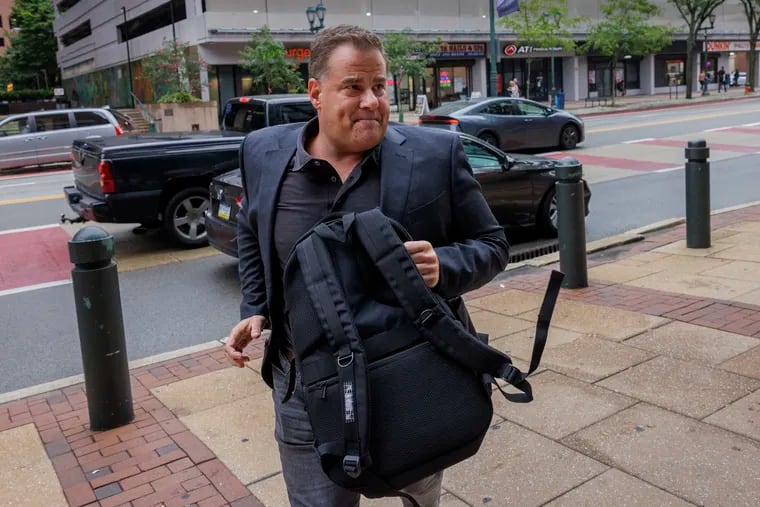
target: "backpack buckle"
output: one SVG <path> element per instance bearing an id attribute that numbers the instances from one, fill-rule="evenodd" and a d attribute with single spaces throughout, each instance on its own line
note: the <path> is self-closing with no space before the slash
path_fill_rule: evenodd
<path id="1" fill-rule="evenodd" d="M 514 385 L 515 381 L 517 381 L 521 373 L 517 368 L 510 364 L 507 364 L 499 377 L 501 378 L 509 383 L 509 384 Z"/>
<path id="2" fill-rule="evenodd" d="M 342 355 L 337 357 L 337 363 L 339 367 L 344 368 L 348 367 L 349 366 L 353 363 L 354 358 L 354 354 L 355 353 L 351 352 L 348 354 Z"/>
<path id="3" fill-rule="evenodd" d="M 430 321 L 435 317 L 436 317 L 436 313 L 434 309 L 424 309 L 420 314 L 417 320 L 421 326 L 427 326 Z"/>
<path id="4" fill-rule="evenodd" d="M 359 456 L 351 455 L 346 455 L 343 460 L 343 469 L 346 475 L 354 479 L 358 478 L 362 472 Z"/>

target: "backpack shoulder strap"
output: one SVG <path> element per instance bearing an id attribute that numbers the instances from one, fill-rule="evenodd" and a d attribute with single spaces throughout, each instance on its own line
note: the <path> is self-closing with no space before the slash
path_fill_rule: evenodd
<path id="1" fill-rule="evenodd" d="M 310 300 L 322 326 L 326 338 L 334 354 L 342 394 L 343 443 L 336 451 L 343 459 L 343 467 L 346 474 L 351 477 L 358 477 L 371 463 L 369 452 L 369 409 L 368 372 L 367 359 L 361 339 L 355 326 L 351 309 L 346 300 L 345 294 L 337 276 L 330 255 L 322 237 L 318 234 L 312 233 L 300 241 L 295 250 L 299 260 Z"/>
<path id="2" fill-rule="evenodd" d="M 507 397 L 513 401 L 532 401 L 531 387 L 526 378 L 538 366 L 544 348 L 549 325 L 563 275 L 558 272 L 553 274 L 542 308 L 537 341 L 534 347 L 530 370 L 525 374 L 514 366 L 509 356 L 491 347 L 472 336 L 451 314 L 427 286 L 407 252 L 390 220 L 377 209 L 356 214 L 355 219 L 357 234 L 363 246 L 386 280 L 409 317 L 413 320 L 422 334 L 442 352 L 475 371 L 505 380 L 524 393 L 522 397 Z"/>

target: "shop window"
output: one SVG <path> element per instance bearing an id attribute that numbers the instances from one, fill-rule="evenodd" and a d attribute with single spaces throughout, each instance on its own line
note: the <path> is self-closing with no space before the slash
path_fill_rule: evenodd
<path id="1" fill-rule="evenodd" d="M 668 86 L 675 86 L 685 84 L 685 67 L 686 59 L 685 55 L 655 55 L 655 86 L 661 87 Z"/>

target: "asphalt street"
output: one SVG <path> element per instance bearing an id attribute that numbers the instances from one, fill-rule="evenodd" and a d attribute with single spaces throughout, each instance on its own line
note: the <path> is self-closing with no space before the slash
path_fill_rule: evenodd
<path id="1" fill-rule="evenodd" d="M 684 216 L 684 172 L 683 168 L 657 172 L 646 170 L 647 160 L 656 160 L 663 140 L 679 147 L 669 147 L 669 157 L 682 166 L 683 140 L 708 136 L 722 139 L 723 147 L 712 163 L 712 209 L 758 200 L 756 169 L 760 160 L 760 155 L 752 153 L 753 122 L 757 122 L 760 105 L 756 102 L 737 101 L 719 106 L 704 104 L 697 107 L 625 113 L 586 118 L 587 142 L 569 154 L 613 164 L 611 168 L 590 168 L 589 175 L 601 174 L 605 177 L 592 182 L 591 214 L 587 219 L 587 236 L 590 241 L 670 218 Z M 221 338 L 237 320 L 239 297 L 235 260 L 224 255 L 206 254 L 198 258 L 167 259 L 167 249 L 157 237 L 132 236 L 127 233 L 121 237 L 116 250 L 136 250 L 146 266 L 120 271 L 121 293 L 129 358 L 133 360 Z M 0 292 L 0 341 L 4 352 L 0 359 L 0 393 L 82 373 L 75 309 L 71 285 L 62 280 L 63 285 L 28 291 Z M 19 229 L 55 224 L 62 212 L 71 215 L 62 197 L 62 187 L 72 181 L 70 173 L 49 173 L 0 179 L 0 251 L 6 244 L 1 239 L 16 236 Z M 69 276 L 64 245 L 58 245 L 59 273 Z M 639 170 L 625 169 L 626 164 L 637 157 L 642 159 Z M 742 138 L 749 149 L 743 153 L 735 146 Z M 652 144 L 626 144 L 644 139 L 654 140 Z M 720 129 L 736 129 L 736 135 L 731 132 L 706 132 Z M 40 238 L 49 233 L 38 230 Z"/>

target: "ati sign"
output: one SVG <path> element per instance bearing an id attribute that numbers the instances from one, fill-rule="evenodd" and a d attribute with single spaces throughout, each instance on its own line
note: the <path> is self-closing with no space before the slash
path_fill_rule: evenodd
<path id="1" fill-rule="evenodd" d="M 507 56 L 525 56 L 529 55 L 533 53 L 543 53 L 562 52 L 563 48 L 559 47 L 549 48 L 545 48 L 512 44 L 508 44 L 510 45 L 505 46 L 503 53 Z"/>

